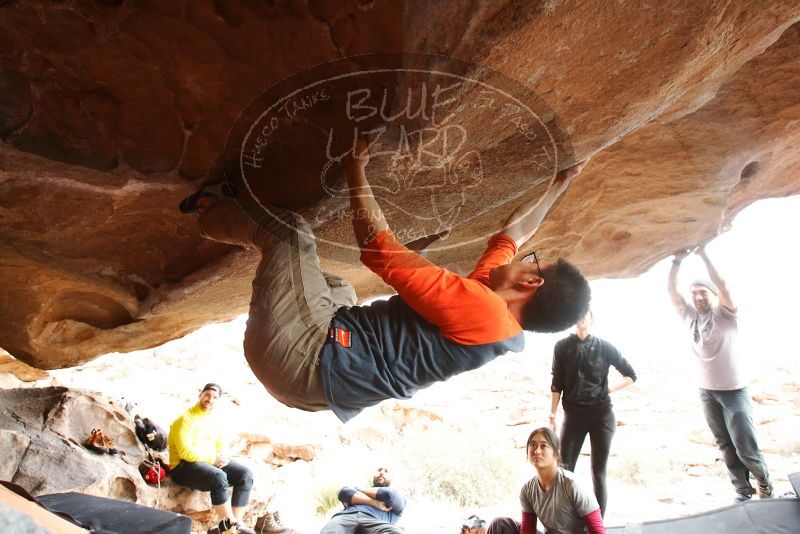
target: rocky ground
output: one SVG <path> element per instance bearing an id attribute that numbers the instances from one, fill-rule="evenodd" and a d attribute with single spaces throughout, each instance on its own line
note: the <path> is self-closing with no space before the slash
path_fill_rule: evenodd
<path id="1" fill-rule="evenodd" d="M 471 512 L 486 517 L 518 513 L 517 491 L 533 470 L 525 461 L 524 442 L 531 429 L 546 423 L 549 404 L 550 356 L 555 335 L 530 338 L 526 354 L 505 356 L 482 369 L 434 386 L 406 402 L 386 402 L 343 425 L 330 413 L 304 413 L 286 408 L 269 397 L 249 371 L 241 353 L 242 319 L 227 324 L 213 325 L 159 348 L 127 354 L 111 354 L 74 369 L 44 372 L 32 370 L 4 356 L 0 363 L 0 388 L 55 385 L 92 389 L 114 398 L 125 398 L 138 403 L 137 411 L 165 426 L 195 400 L 198 388 L 208 381 L 217 381 L 227 390 L 221 408 L 229 422 L 231 443 L 258 472 L 256 494 L 281 514 L 283 522 L 302 532 L 317 532 L 326 519 L 314 510 L 343 483 L 363 484 L 375 466 L 386 463 L 395 472 L 395 483 L 410 499 L 403 523 L 409 533 L 452 532 Z M 614 398 L 618 427 L 609 464 L 610 500 L 606 521 L 608 525 L 685 515 L 729 504 L 734 496 L 701 414 L 691 375 L 671 357 L 628 354 L 641 379 Z M 761 362 L 751 387 L 760 437 L 779 494 L 789 490 L 786 474 L 800 470 L 800 437 L 796 432 L 800 407 L 800 386 L 790 369 L 797 369 L 790 354 L 783 352 Z M 299 461 L 278 460 L 272 451 L 292 446 Z M 576 474 L 589 481 L 588 455 L 580 459 Z"/>

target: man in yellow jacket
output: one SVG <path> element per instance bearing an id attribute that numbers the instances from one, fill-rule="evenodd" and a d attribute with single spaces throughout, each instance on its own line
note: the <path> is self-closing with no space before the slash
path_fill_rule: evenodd
<path id="1" fill-rule="evenodd" d="M 254 530 L 242 525 L 241 521 L 249 501 L 250 492 L 253 484 L 253 478 L 249 469 L 243 465 L 227 458 L 223 453 L 222 427 L 217 417 L 213 414 L 214 408 L 221 394 L 221 386 L 210 382 L 203 387 L 197 403 L 186 411 L 171 424 L 168 440 L 171 472 L 170 476 L 175 483 L 202 491 L 210 491 L 213 508 L 221 519 L 218 525 L 208 530 L 208 534 L 217 534 L 225 532 L 232 534 L 255 534 Z M 232 498 L 228 497 L 228 487 L 233 487 Z"/>

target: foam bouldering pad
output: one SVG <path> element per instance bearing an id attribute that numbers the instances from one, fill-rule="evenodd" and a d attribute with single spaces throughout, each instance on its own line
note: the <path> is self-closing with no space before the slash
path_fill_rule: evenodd
<path id="1" fill-rule="evenodd" d="M 100 532 L 109 531 L 118 534 L 191 534 L 191 518 L 172 512 L 155 509 L 129 502 L 93 496 L 72 492 L 39 496 L 38 500 L 51 510 L 65 512 L 81 522 Z"/>
<path id="2" fill-rule="evenodd" d="M 21 532 L 28 532 L 24 528 L 35 528 L 23 523 L 21 519 L 10 516 L 4 509 L 4 506 L 16 512 L 23 514 L 36 524 L 51 532 L 56 532 L 66 534 L 84 534 L 89 532 L 54 514 L 45 508 L 10 489 L 0 484 L 0 532 L 11 532 L 10 528 L 14 528 L 13 532 L 17 532 L 17 528 Z"/>
<path id="3" fill-rule="evenodd" d="M 761 500 L 754 500 L 680 518 L 629 524 L 623 527 L 610 527 L 605 530 L 611 534 L 665 534 L 669 533 L 694 534 L 797 534 L 800 530 L 800 499 L 795 498 L 776 498 Z"/>

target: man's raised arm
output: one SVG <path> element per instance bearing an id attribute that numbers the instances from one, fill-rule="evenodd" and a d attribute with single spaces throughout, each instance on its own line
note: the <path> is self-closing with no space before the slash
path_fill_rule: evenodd
<path id="1" fill-rule="evenodd" d="M 731 312 L 735 313 L 737 312 L 737 308 L 731 296 L 726 283 L 710 260 L 705 251 L 705 246 L 701 245 L 694 252 L 701 258 L 705 265 L 711 282 L 717 287 L 719 303 Z"/>
<path id="2" fill-rule="evenodd" d="M 519 248 L 533 236 L 552 206 L 568 187 L 574 177 L 582 171 L 588 160 L 586 160 L 561 171 L 551 180 L 545 193 L 541 198 L 523 203 L 514 210 L 504 223 L 502 232 L 512 238 Z"/>
<path id="3" fill-rule="evenodd" d="M 691 249 L 682 249 L 675 252 L 673 258 L 671 268 L 668 275 L 668 284 L 667 289 L 675 309 L 682 317 L 687 307 L 686 301 L 677 289 L 677 282 L 680 265 L 683 260 L 689 253 Z"/>
<path id="4" fill-rule="evenodd" d="M 371 188 L 366 177 L 365 168 L 369 160 L 368 146 L 363 137 L 359 137 L 354 147 L 354 153 L 346 158 L 343 164 L 349 190 L 350 206 L 353 211 L 352 220 L 354 232 L 359 248 L 363 248 L 371 242 L 377 234 L 390 228 L 379 205 L 375 199 Z"/>

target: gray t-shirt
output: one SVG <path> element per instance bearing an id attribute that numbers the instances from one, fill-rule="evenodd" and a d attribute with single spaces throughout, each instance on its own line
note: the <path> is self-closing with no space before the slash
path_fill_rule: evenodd
<path id="1" fill-rule="evenodd" d="M 701 314 L 692 306 L 687 304 L 683 319 L 688 331 L 688 339 L 699 365 L 699 384 L 702 389 L 727 391 L 740 389 L 746 386 L 740 375 L 736 348 L 738 328 L 737 315 L 719 304 L 713 307 L 711 313 Z"/>
<path id="2" fill-rule="evenodd" d="M 598 503 L 593 493 L 582 488 L 576 481 L 572 472 L 559 468 L 552 485 L 546 493 L 542 488 L 536 476 L 527 482 L 522 488 L 520 495 L 520 501 L 523 512 L 535 514 L 546 530 L 547 534 L 574 534 L 585 533 L 585 523 L 583 518 L 599 508 Z"/>

